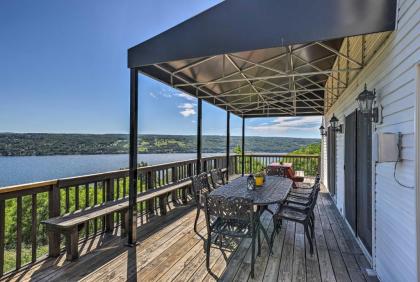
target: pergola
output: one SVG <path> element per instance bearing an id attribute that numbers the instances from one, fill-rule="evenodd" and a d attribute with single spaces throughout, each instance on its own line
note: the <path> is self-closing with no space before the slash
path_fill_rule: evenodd
<path id="1" fill-rule="evenodd" d="M 259 117 L 274 117 L 324 115 L 325 96 L 345 88 L 348 84 L 339 79 L 340 75 L 351 76 L 351 73 L 360 71 L 364 64 L 363 60 L 358 60 L 339 50 L 347 37 L 395 30 L 396 0 L 321 0 L 317 1 L 303 0 L 257 0 L 253 1 L 227 0 L 174 27 L 128 50 L 128 66 L 130 70 L 130 158 L 129 219 L 128 244 L 133 245 L 136 241 L 137 150 L 138 117 L 138 74 L 141 73 L 171 86 L 198 99 L 197 146 L 197 173 L 201 172 L 201 135 L 202 99 L 227 111 L 227 162 L 229 158 L 229 133 L 230 112 L 242 118 L 242 153 L 244 153 L 245 119 Z M 347 62 L 341 68 L 334 63 L 340 58 Z M 334 87 L 329 87 L 328 80 L 335 81 Z"/>

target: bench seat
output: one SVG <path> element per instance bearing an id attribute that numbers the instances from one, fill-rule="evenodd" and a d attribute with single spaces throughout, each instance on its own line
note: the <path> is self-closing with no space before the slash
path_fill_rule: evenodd
<path id="1" fill-rule="evenodd" d="M 121 228 L 123 236 L 126 234 L 128 223 L 128 209 L 129 205 L 128 198 L 111 201 L 71 213 L 42 221 L 42 223 L 46 225 L 48 233 L 53 236 L 58 233 L 65 235 L 66 245 L 66 259 L 71 261 L 76 259 L 79 257 L 78 250 L 78 244 L 79 240 L 78 235 L 79 231 L 79 227 L 85 224 L 89 221 L 95 219 L 105 216 L 107 220 L 112 222 L 112 213 L 121 212 Z M 180 189 L 186 188 L 192 184 L 191 180 L 184 180 L 175 184 L 171 184 L 158 188 L 154 189 L 138 194 L 136 201 L 138 203 L 150 200 L 157 197 L 164 197 L 170 193 Z M 107 224 L 108 231 L 112 230 L 112 224 Z M 162 205 L 160 209 L 164 209 Z M 161 211 L 162 214 L 167 213 Z"/>

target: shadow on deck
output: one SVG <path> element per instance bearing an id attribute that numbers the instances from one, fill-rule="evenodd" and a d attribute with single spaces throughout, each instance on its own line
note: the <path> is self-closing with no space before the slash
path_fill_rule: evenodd
<path id="1" fill-rule="evenodd" d="M 207 271 L 205 265 L 205 255 L 203 251 L 203 241 L 193 230 L 195 211 L 190 205 L 176 208 L 163 217 L 153 217 L 138 230 L 139 245 L 134 249 L 124 246 L 125 241 L 116 234 L 103 236 L 86 242 L 80 246 L 82 256 L 77 262 L 66 262 L 64 256 L 54 259 L 48 259 L 5 279 L 11 281 L 17 280 L 50 281 L 73 281 L 77 280 L 92 281 L 129 281 L 206 281 L 215 280 Z M 376 277 L 367 276 L 366 268 L 370 268 L 369 264 L 334 205 L 330 196 L 325 192 L 320 194 L 316 210 L 315 250 L 314 255 L 310 255 L 301 225 L 287 222 L 275 238 L 272 255 L 268 256 L 268 245 L 263 241 L 261 256 L 256 259 L 254 280 L 250 278 L 250 239 L 243 239 L 236 248 L 222 252 L 216 247 L 212 248 L 210 264 L 213 272 L 222 281 L 364 281 L 376 281 Z M 271 214 L 265 213 L 262 220 L 271 235 L 272 229 Z M 201 216 L 198 227 L 202 236 L 206 234 L 204 216 Z"/>

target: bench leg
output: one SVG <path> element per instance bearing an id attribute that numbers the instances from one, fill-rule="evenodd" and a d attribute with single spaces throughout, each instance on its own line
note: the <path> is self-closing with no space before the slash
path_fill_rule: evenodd
<path id="1" fill-rule="evenodd" d="M 126 237 L 127 236 L 128 228 L 128 210 L 124 210 L 120 212 L 121 216 L 120 215 L 121 221 L 121 235 L 122 237 Z"/>
<path id="2" fill-rule="evenodd" d="M 108 233 L 112 233 L 112 232 L 114 228 L 114 214 L 112 213 L 105 216 L 106 227 L 105 225 L 105 231 Z"/>
<path id="3" fill-rule="evenodd" d="M 72 229 L 66 232 L 65 231 L 66 243 L 66 260 L 71 261 L 72 261 L 76 260 L 79 256 L 78 247 L 78 228 L 76 227 Z"/>
<path id="4" fill-rule="evenodd" d="M 188 188 L 185 188 L 181 190 L 182 194 L 182 202 L 185 206 L 188 202 L 187 196 L 188 192 L 187 193 Z"/>
<path id="5" fill-rule="evenodd" d="M 49 251 L 49 256 L 52 257 L 58 257 L 60 254 L 60 233 L 56 231 L 50 230 L 48 232 Z"/>
<path id="6" fill-rule="evenodd" d="M 159 197 L 159 201 L 160 215 L 166 215 L 167 212 L 166 207 L 167 199 L 166 195 L 163 195 Z"/>

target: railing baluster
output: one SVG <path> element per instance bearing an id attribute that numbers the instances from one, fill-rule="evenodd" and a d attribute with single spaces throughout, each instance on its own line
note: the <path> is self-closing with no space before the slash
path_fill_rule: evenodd
<path id="1" fill-rule="evenodd" d="M 115 199 L 119 199 L 120 197 L 120 179 L 118 176 L 116 179 L 116 189 L 117 197 L 116 195 Z"/>
<path id="2" fill-rule="evenodd" d="M 88 208 L 90 206 L 89 195 L 89 185 L 87 184 L 85 184 L 85 208 Z M 89 222 L 88 220 L 85 224 L 85 240 L 87 240 L 89 235 Z"/>
<path id="3" fill-rule="evenodd" d="M 127 194 L 126 191 L 127 193 L 126 188 L 126 176 L 124 176 L 123 181 L 123 197 L 126 197 Z M 142 185 L 142 182 L 140 182 L 140 185 Z"/>
<path id="4" fill-rule="evenodd" d="M 22 196 L 18 196 L 17 198 L 16 217 L 16 269 L 20 269 L 21 265 L 22 247 Z"/>
<path id="5" fill-rule="evenodd" d="M 93 183 L 94 187 L 94 205 L 96 206 L 98 203 L 98 194 L 97 183 L 96 181 Z M 98 229 L 98 221 L 96 217 L 94 220 L 94 234 L 96 234 Z"/>
<path id="6" fill-rule="evenodd" d="M 37 253 L 37 227 L 38 226 L 37 221 L 37 194 L 35 193 L 36 194 L 32 194 L 32 198 L 31 222 L 32 223 L 31 228 L 31 240 L 32 256 L 32 260 L 30 261 L 34 262 L 36 261 Z"/>
<path id="7" fill-rule="evenodd" d="M 75 187 L 75 210 L 78 210 L 79 208 L 79 187 L 77 184 Z"/>
<path id="8" fill-rule="evenodd" d="M 70 209 L 70 191 L 69 187 L 66 187 L 65 190 L 65 212 L 68 213 L 69 213 Z"/>

